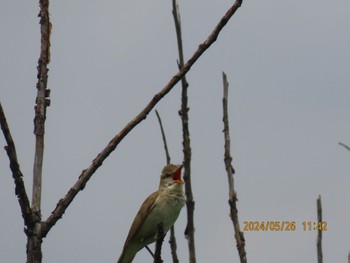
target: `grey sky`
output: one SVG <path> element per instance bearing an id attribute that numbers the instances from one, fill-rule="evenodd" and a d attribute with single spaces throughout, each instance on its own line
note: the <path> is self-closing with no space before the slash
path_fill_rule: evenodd
<path id="1" fill-rule="evenodd" d="M 348 13 L 350 2 L 345 0 L 326 1 L 322 0 L 292 1 L 269 0 L 265 1 L 245 1 L 214 44 L 187 75 L 189 84 L 190 124 L 193 160 L 192 164 L 193 192 L 196 203 L 195 217 L 196 231 L 195 235 L 198 262 L 238 262 L 228 204 L 228 189 L 223 160 L 222 107 L 222 71 L 226 72 L 230 83 L 229 102 L 232 151 L 236 173 L 235 179 L 241 225 L 246 221 L 295 221 L 298 229 L 293 232 L 245 232 L 248 262 L 316 262 L 316 232 L 302 231 L 302 221 L 316 221 L 316 199 L 321 193 L 324 219 L 329 225 L 323 236 L 324 262 L 345 262 L 350 249 L 349 166 L 350 152 L 338 145 L 339 141 L 350 144 L 350 18 Z M 176 71 L 177 48 L 170 0 L 140 1 L 61 1 L 51 1 L 50 10 L 53 27 L 48 87 L 52 90 L 47 116 L 42 214 L 45 219 L 91 161 L 109 141 L 167 82 Z M 156 116 L 153 111 L 118 147 L 91 179 L 44 241 L 43 248 L 44 262 L 116 262 L 132 221 L 142 201 L 157 188 L 159 174 L 165 162 L 164 152 Z M 36 93 L 36 69 L 40 45 L 37 1 L 2 1 L 0 12 L 0 96 L 16 145 L 28 192 L 31 196 L 31 179 L 34 147 L 33 124 L 33 109 Z M 0 234 L 0 263 L 25 261 L 25 235 L 6 154 L 3 150 L 0 154 Z M 185 57 L 189 57 L 233 2 L 225 0 L 199 1 L 180 1 Z M 180 89 L 179 85 L 156 106 L 163 119 L 173 163 L 182 162 L 181 125 L 177 112 L 180 107 Z M 187 262 L 187 243 L 183 236 L 186 215 L 184 208 L 176 224 L 179 254 L 182 262 Z M 153 262 L 146 251 L 140 251 L 134 262 Z M 163 254 L 165 262 L 170 262 L 169 248 L 166 244 Z"/>

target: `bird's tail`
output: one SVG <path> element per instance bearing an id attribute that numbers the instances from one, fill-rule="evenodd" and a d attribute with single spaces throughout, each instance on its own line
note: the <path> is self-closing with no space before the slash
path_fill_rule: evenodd
<path id="1" fill-rule="evenodd" d="M 139 250 L 136 250 L 131 247 L 124 247 L 122 252 L 117 262 L 118 263 L 131 263 L 133 260 L 135 256 L 138 251 Z"/>

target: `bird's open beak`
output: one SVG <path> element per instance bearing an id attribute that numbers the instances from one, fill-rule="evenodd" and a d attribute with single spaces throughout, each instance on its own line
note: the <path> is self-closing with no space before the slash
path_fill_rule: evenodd
<path id="1" fill-rule="evenodd" d="M 173 173 L 172 178 L 175 182 L 176 183 L 180 184 L 184 184 L 184 182 L 181 178 L 181 172 L 183 165 L 180 165 L 177 170 Z"/>

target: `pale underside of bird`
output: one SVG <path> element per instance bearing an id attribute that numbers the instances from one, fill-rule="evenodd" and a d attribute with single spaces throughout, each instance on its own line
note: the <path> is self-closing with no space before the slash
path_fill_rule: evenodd
<path id="1" fill-rule="evenodd" d="M 158 224 L 162 222 L 165 233 L 169 230 L 175 222 L 179 215 L 181 210 L 185 203 L 185 197 L 183 193 L 183 182 L 181 178 L 181 171 L 182 165 L 167 164 L 163 169 L 160 180 L 159 189 L 155 192 L 148 196 L 141 206 L 131 226 L 121 254 L 117 262 L 118 263 L 131 263 L 133 260 L 137 252 L 147 245 L 155 241 Z"/>

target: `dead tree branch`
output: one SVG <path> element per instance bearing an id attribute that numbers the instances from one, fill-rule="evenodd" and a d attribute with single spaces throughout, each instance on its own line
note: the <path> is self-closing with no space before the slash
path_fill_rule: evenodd
<path id="1" fill-rule="evenodd" d="M 226 75 L 223 71 L 223 85 L 224 89 L 223 96 L 223 107 L 224 137 L 225 141 L 224 148 L 225 148 L 224 159 L 225 166 L 227 173 L 229 189 L 229 195 L 230 215 L 234 228 L 237 247 L 241 263 L 247 263 L 247 257 L 245 249 L 245 242 L 244 235 L 240 228 L 238 216 L 237 201 L 237 194 L 234 188 L 234 179 L 233 175 L 235 171 L 232 165 L 232 160 L 230 146 L 229 122 L 228 119 L 228 86 L 229 86 Z"/>
<path id="2" fill-rule="evenodd" d="M 19 163 L 18 162 L 16 150 L 14 142 L 7 122 L 5 114 L 2 107 L 0 102 L 0 123 L 3 134 L 7 145 L 4 147 L 7 153 L 9 159 L 11 172 L 14 180 L 15 186 L 15 193 L 17 197 L 20 207 L 23 219 L 24 219 L 24 224 L 27 228 L 32 226 L 33 222 L 31 214 L 31 210 L 29 201 L 23 180 L 23 175 L 20 169 Z"/>
<path id="3" fill-rule="evenodd" d="M 156 245 L 154 257 L 154 263 L 163 263 L 163 261 L 161 258 L 161 251 L 163 242 L 166 234 L 164 230 L 163 222 L 160 222 L 157 227 Z"/>
<path id="4" fill-rule="evenodd" d="M 182 88 L 182 94 L 180 115 L 182 120 L 183 140 L 184 166 L 184 179 L 186 183 L 185 186 L 186 203 L 187 213 L 187 226 L 185 232 L 186 238 L 188 239 L 189 257 L 189 263 L 196 263 L 195 245 L 194 232 L 195 232 L 194 225 L 194 213 L 195 203 L 193 197 L 191 182 L 191 154 L 190 137 L 188 121 L 188 110 L 189 112 L 188 103 L 188 83 L 184 75 L 181 80 Z M 174 19 L 175 26 L 177 38 L 179 58 L 178 63 L 178 67 L 180 71 L 184 66 L 184 59 L 182 39 L 181 23 L 179 10 L 177 0 L 172 0 L 173 8 L 172 12 Z"/>
<path id="5" fill-rule="evenodd" d="M 95 158 L 87 169 L 83 170 L 75 184 L 62 199 L 60 199 L 55 208 L 45 222 L 43 222 L 42 229 L 42 234 L 44 238 L 49 231 L 63 215 L 64 213 L 79 191 L 83 190 L 86 184 L 94 173 L 102 164 L 105 159 L 111 154 L 130 131 L 146 118 L 149 113 L 159 101 L 173 89 L 173 88 L 183 77 L 187 73 L 202 54 L 216 41 L 219 34 L 236 11 L 241 6 L 242 0 L 236 0 L 232 7 L 228 9 L 225 15 L 221 19 L 215 28 L 205 41 L 201 44 L 199 46 L 192 56 L 181 69 L 178 73 L 175 74 L 161 91 L 155 95 L 142 111 L 133 118 L 108 144 Z"/>
<path id="6" fill-rule="evenodd" d="M 45 131 L 46 109 L 50 104 L 49 96 L 51 91 L 47 89 L 48 71 L 48 65 L 50 61 L 50 44 L 51 26 L 49 14 L 49 0 L 40 0 L 40 12 L 38 16 L 40 17 L 41 45 L 40 55 L 37 68 L 38 72 L 37 76 L 38 80 L 37 85 L 37 93 L 35 109 L 34 126 L 34 132 L 36 140 L 35 149 L 35 153 L 33 171 L 32 213 L 34 224 L 33 228 L 28 229 L 27 254 L 27 263 L 41 263 L 42 259 L 42 255 L 41 246 L 43 237 L 41 231 L 41 200 L 42 178 L 42 173 L 44 150 L 44 135 Z"/>
<path id="7" fill-rule="evenodd" d="M 33 173 L 33 187 L 32 206 L 33 212 L 40 214 L 41 200 L 42 169 L 43 165 L 44 145 L 45 122 L 46 118 L 46 109 L 50 102 L 49 97 L 51 91 L 47 89 L 48 71 L 48 65 L 50 61 L 50 43 L 51 25 L 49 15 L 49 0 L 40 0 L 40 11 L 39 15 L 40 19 L 41 39 L 41 50 L 37 68 L 38 72 L 37 76 L 38 80 L 37 85 L 37 92 L 34 123 L 34 133 L 36 137 L 35 154 Z"/>
<path id="8" fill-rule="evenodd" d="M 319 196 L 319 197 L 317 200 L 317 209 L 318 227 L 317 246 L 317 253 L 318 263 L 323 263 L 323 259 L 322 244 L 322 209 L 321 200 L 321 196 Z"/>

